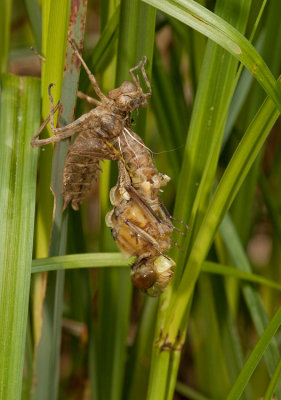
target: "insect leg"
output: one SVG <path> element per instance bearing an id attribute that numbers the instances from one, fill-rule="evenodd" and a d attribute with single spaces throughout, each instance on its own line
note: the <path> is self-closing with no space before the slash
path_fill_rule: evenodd
<path id="1" fill-rule="evenodd" d="M 144 60 L 141 66 L 141 71 L 145 82 L 148 90 L 148 93 L 146 93 L 146 96 L 149 97 L 152 95 L 152 91 L 151 86 L 146 73 L 144 66 L 146 62 L 146 57 L 144 57 Z"/>
<path id="2" fill-rule="evenodd" d="M 36 55 L 41 62 L 46 62 L 45 56 L 44 58 L 33 46 L 30 46 L 31 51 Z"/>
<path id="3" fill-rule="evenodd" d="M 48 144 L 52 142 L 58 141 L 61 139 L 57 140 L 53 140 L 58 137 L 55 136 L 47 139 L 37 140 L 36 139 L 41 133 L 46 126 L 50 120 L 50 115 L 49 115 L 40 127 L 39 129 L 32 139 L 30 143 L 32 147 L 37 147 L 42 146 Z M 54 112 L 56 112 L 59 106 L 60 102 L 59 101 L 54 109 Z"/>
<path id="4" fill-rule="evenodd" d="M 147 96 L 145 97 L 150 97 L 152 93 L 152 91 L 151 86 L 149 81 L 144 67 L 147 61 L 147 57 L 145 55 L 142 60 L 138 63 L 138 65 L 134 67 L 129 70 L 131 76 L 136 85 L 139 86 L 139 81 L 138 77 L 136 78 L 134 74 L 134 71 L 140 68 L 147 87 L 148 89 L 148 93 L 144 94 Z"/>
<path id="5" fill-rule="evenodd" d="M 97 106 L 101 105 L 101 102 L 100 102 L 94 98 L 91 97 L 87 95 L 80 91 L 77 92 L 77 97 L 78 97 L 83 100 L 87 101 L 89 103 Z"/>
<path id="6" fill-rule="evenodd" d="M 54 114 L 57 110 L 59 106 L 59 101 L 55 108 L 53 106 L 53 99 L 51 93 L 51 88 L 54 84 L 50 84 L 48 89 L 51 107 L 50 108 L 50 114 L 41 126 L 36 134 L 32 139 L 30 143 L 32 147 L 38 147 L 46 145 L 50 143 L 54 143 L 59 142 L 64 139 L 72 136 L 76 133 L 80 132 L 87 123 L 87 120 L 93 118 L 93 115 L 90 113 L 85 114 L 76 120 L 67 125 L 60 128 L 54 128 Z M 55 135 L 47 139 L 35 140 L 40 134 L 43 130 L 50 120 L 52 134 L 53 133 Z"/>
<path id="7" fill-rule="evenodd" d="M 174 220 L 178 222 L 179 222 L 184 225 L 187 230 L 190 230 L 189 226 L 181 220 L 176 218 L 171 215 L 164 204 L 160 198 L 159 201 L 162 209 L 165 214 L 169 219 Z"/>
<path id="8" fill-rule="evenodd" d="M 126 191 L 133 197 L 143 205 L 156 220 L 160 223 L 164 223 L 184 236 L 184 234 L 181 230 L 174 226 L 168 221 L 163 220 L 159 217 L 158 216 L 146 201 L 147 200 L 143 199 L 134 187 L 126 183 L 125 187 Z M 159 197 L 160 206 L 164 212 L 164 215 L 170 219 L 174 219 L 168 212 L 168 211 L 162 202 Z M 165 208 L 163 210 L 162 206 L 163 207 Z"/>
<path id="9" fill-rule="evenodd" d="M 96 80 L 96 79 L 89 69 L 84 60 L 80 54 L 76 45 L 74 41 L 70 39 L 70 43 L 74 52 L 79 59 L 88 75 L 89 79 L 93 86 L 95 91 L 99 98 L 108 103 L 110 102 L 108 98 L 103 94 Z"/>
<path id="10" fill-rule="evenodd" d="M 130 221 L 126 219 L 123 219 L 124 223 L 135 233 L 144 240 L 150 244 L 157 250 L 157 252 L 167 259 L 169 260 L 170 258 L 163 253 L 159 247 L 157 241 L 150 235 Z"/>
<path id="11" fill-rule="evenodd" d="M 130 74 L 134 82 L 138 87 L 139 85 L 139 81 L 138 76 L 137 78 L 134 74 L 134 70 L 135 71 L 140 68 L 143 63 L 143 62 L 141 59 L 138 64 L 134 67 L 132 67 L 129 71 Z M 144 57 L 145 61 L 146 63 L 146 57 Z"/>

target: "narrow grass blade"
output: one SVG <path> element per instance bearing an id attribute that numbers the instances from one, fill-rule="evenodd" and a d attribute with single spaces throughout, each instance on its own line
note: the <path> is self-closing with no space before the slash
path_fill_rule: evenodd
<path id="1" fill-rule="evenodd" d="M 192 344 L 194 356 L 197 365 L 199 365 L 198 377 L 199 389 L 213 398 L 224 398 L 225 394 L 230 390 L 231 386 L 230 374 L 226 364 L 226 358 L 229 353 L 224 347 L 226 336 L 226 326 L 229 319 L 229 311 L 226 305 L 225 298 L 225 294 L 219 278 L 202 275 L 198 281 L 197 285 L 196 306 L 200 307 L 192 316 L 192 324 L 195 335 L 192 340 Z M 237 356 L 231 362 L 233 367 L 237 370 Z M 201 328 L 203 332 L 208 332 L 208 336 L 200 335 Z M 216 293 L 216 288 L 220 288 L 220 293 Z M 217 368 L 211 368 L 214 364 Z M 207 357 L 208 363 L 205 362 Z"/>
<path id="2" fill-rule="evenodd" d="M 274 335 L 281 324 L 281 307 L 280 307 L 266 328 L 245 364 L 238 377 L 230 392 L 227 397 L 227 400 L 235 400 L 239 399 L 251 377 L 260 360 L 264 354 Z"/>
<path id="3" fill-rule="evenodd" d="M 0 4 L 0 73 L 7 72 L 8 70 L 8 57 L 10 42 L 10 29 L 12 5 L 12 0 L 8 0 L 6 1 L 1 1 Z"/>
<path id="4" fill-rule="evenodd" d="M 92 71 L 103 71 L 108 64 L 114 53 L 114 47 L 117 41 L 118 35 L 118 29 L 120 13 L 120 6 L 117 6 L 113 14 L 110 19 L 106 25 L 100 38 L 94 49 L 91 59 L 92 67 L 93 65 Z"/>
<path id="5" fill-rule="evenodd" d="M 41 43 L 42 35 L 42 16 L 40 7 L 37 0 L 25 0 L 25 3 L 30 22 L 35 39 L 36 49 L 41 55 L 42 47 Z"/>
<path id="6" fill-rule="evenodd" d="M 61 323 L 63 304 L 64 282 L 64 271 L 59 271 L 48 274 L 48 285 L 45 302 L 43 309 L 43 322 L 42 337 L 37 350 L 37 363 L 36 367 L 37 377 L 37 386 L 32 398 L 39 399 L 56 399 L 58 394 L 59 366 L 61 331 Z M 56 255 L 65 254 L 66 250 L 68 215 L 67 217 L 67 213 L 62 214 L 62 208 L 63 202 L 61 194 L 63 168 L 68 146 L 68 143 L 59 143 L 55 149 L 53 162 L 52 179 L 52 188 L 55 198 L 54 219 L 50 247 L 50 255 Z M 87 3 L 86 0 L 79 4 L 79 8 L 74 0 L 70 8 L 70 3 L 65 3 L 65 8 L 60 8 L 63 4 L 52 3 L 50 11 L 49 34 L 52 36 L 56 30 L 52 16 L 54 12 L 61 13 L 61 34 L 57 49 L 61 52 L 64 58 L 64 50 L 67 42 L 66 38 L 67 28 L 69 36 L 81 47 L 83 39 Z M 73 50 L 68 42 L 68 49 L 65 64 L 61 100 L 63 106 L 63 110 L 60 121 L 61 126 L 71 122 L 74 112 L 79 74 L 79 67 L 76 63 L 72 65 Z M 63 72 L 59 69 L 53 71 L 60 74 Z"/>
<path id="7" fill-rule="evenodd" d="M 100 274 L 99 291 L 99 323 L 97 335 L 99 344 L 98 355 L 99 353 L 99 378 L 98 382 L 99 386 L 99 399 L 117 399 L 122 398 L 122 394 L 124 387 L 125 364 L 127 351 L 126 342 L 129 326 L 130 308 L 132 289 L 129 272 L 128 270 L 119 271 L 115 269 L 111 271 L 104 271 Z M 146 55 L 149 61 L 147 71 L 150 78 L 154 31 L 155 10 L 135 0 L 126 1 L 121 2 L 120 9 L 119 32 L 116 83 L 116 87 L 120 85 L 124 80 L 130 80 L 129 69 L 138 64 L 139 59 Z M 137 121 L 134 127 L 138 133 L 139 126 L 144 126 L 144 120 L 145 114 L 142 109 L 139 118 L 134 116 Z M 115 331 L 114 339 L 105 333 Z M 108 318 L 109 314 L 113 317 Z"/>
<path id="8" fill-rule="evenodd" d="M 227 50 L 247 67 L 274 102 L 281 113 L 281 106 L 280 83 L 277 83 L 263 59 L 257 52 L 247 39 L 237 30 L 223 19 L 208 10 L 193 0 L 142 0 L 145 2 L 165 12 L 200 32 Z"/>
<path id="9" fill-rule="evenodd" d="M 271 216 L 272 223 L 276 232 L 277 236 L 278 239 L 281 240 L 281 220 L 277 202 L 275 196 L 275 194 L 270 190 L 269 185 L 263 173 L 261 173 L 259 177 L 259 182 L 261 186 L 263 196 L 268 210 Z"/>
<path id="10" fill-rule="evenodd" d="M 185 398 L 192 400 L 213 400 L 209 397 L 206 397 L 206 396 L 198 392 L 192 388 L 186 385 L 179 381 L 176 384 L 176 391 Z"/>
<path id="11" fill-rule="evenodd" d="M 116 87 L 124 81 L 124 80 L 129 78 L 129 69 L 138 63 L 140 59 L 146 56 L 148 61 L 146 67 L 147 75 L 150 81 L 151 75 L 154 44 L 155 22 L 156 11 L 154 8 L 144 4 L 138 0 L 124 0 L 121 3 L 119 33 L 117 68 L 117 76 Z M 146 109 L 142 110 L 139 110 L 139 114 L 134 116 L 135 123 L 134 130 L 141 135 L 144 135 L 146 116 Z"/>
<path id="12" fill-rule="evenodd" d="M 114 266 L 119 267 L 127 267 L 130 263 L 133 260 L 127 259 L 120 253 L 88 253 L 84 254 L 66 255 L 61 256 L 57 256 L 33 260 L 32 263 L 32 273 L 50 271 L 65 269 L 89 268 L 110 267 Z"/>
<path id="13" fill-rule="evenodd" d="M 153 81 L 152 88 L 153 86 L 152 104 L 157 122 L 159 132 L 161 132 L 161 139 L 165 144 L 165 149 L 169 150 L 176 149 L 183 146 L 182 132 L 186 131 L 187 127 L 182 126 L 180 110 L 177 106 L 177 100 L 172 89 L 173 84 L 170 76 L 165 70 L 158 50 L 156 49 L 154 54 L 153 73 Z M 180 159 L 179 154 L 183 155 L 179 152 L 171 151 L 167 154 L 174 173 L 174 178 L 176 178 L 180 170 Z M 173 131 L 173 135 L 169 134 Z"/>
<path id="14" fill-rule="evenodd" d="M 251 268 L 249 264 L 242 246 L 235 231 L 235 229 L 229 217 L 226 215 L 220 227 L 220 231 L 223 237 L 225 244 L 233 263 L 237 269 L 247 273 L 251 272 Z M 254 288 L 250 285 L 245 284 L 242 288 L 242 291 L 252 319 L 258 333 L 261 337 L 268 324 L 268 317 L 263 305 L 260 297 Z M 272 340 L 265 354 L 265 359 L 269 373 L 273 374 L 280 356 L 276 342 Z M 280 393 L 280 385 L 278 388 L 278 393 Z"/>
<path id="15" fill-rule="evenodd" d="M 275 390 L 281 379 L 281 358 L 280 358 L 276 368 L 269 384 L 264 397 L 264 400 L 272 400 L 274 395 Z"/>
<path id="16" fill-rule="evenodd" d="M 123 392 L 123 399 L 128 400 L 132 399 L 137 400 L 142 400 L 146 398 L 149 375 L 149 370 L 148 366 L 151 355 L 155 324 L 155 319 L 158 303 L 158 298 L 146 298 L 144 304 L 136 338 L 133 346 L 130 352 L 130 356 L 127 364 L 125 382 Z"/>
<path id="17" fill-rule="evenodd" d="M 184 153 L 184 157 L 181 172 L 179 177 L 175 211 L 175 216 L 191 224 L 191 234 L 187 235 L 183 243 L 184 255 L 176 253 L 177 264 L 170 292 L 168 290 L 163 296 L 167 298 L 163 301 L 164 305 L 159 308 L 166 311 L 159 314 L 159 330 L 155 339 L 157 345 L 154 349 L 157 366 L 152 365 L 150 383 L 153 387 L 162 383 L 153 376 L 154 367 L 156 369 L 155 376 L 162 362 L 161 346 L 165 345 L 166 339 L 173 349 L 174 341 L 182 343 L 185 331 L 180 323 L 187 325 L 183 317 L 186 312 L 188 301 L 183 308 L 180 304 L 181 296 L 186 298 L 188 287 L 185 282 L 184 294 L 179 292 L 181 286 L 180 282 L 188 253 L 192 254 L 194 250 L 192 244 L 196 237 L 196 233 L 200 225 L 212 192 L 219 154 L 220 145 L 222 138 L 224 126 L 232 94 L 234 89 L 233 84 L 237 69 L 237 61 L 223 49 L 209 40 L 206 50 L 200 76 L 200 82 L 198 86 Z M 216 12 L 228 19 L 234 20 L 239 30 L 244 31 L 251 2 L 243 3 L 243 7 L 237 9 L 235 15 L 229 14 L 228 4 L 221 0 L 216 6 Z M 187 268 L 191 274 L 195 271 L 193 263 L 191 269 Z M 181 323 L 176 319 L 181 312 Z M 167 331 L 162 331 L 163 326 L 167 326 Z M 189 301 L 192 295 L 190 291 Z M 174 371 L 171 364 L 170 368 Z M 168 380 L 173 379 L 169 376 Z"/>
<path id="18" fill-rule="evenodd" d="M 224 275 L 222 276 L 231 276 L 243 280 L 250 282 L 257 283 L 273 288 L 277 290 L 281 290 L 281 285 L 275 282 L 253 273 L 241 270 L 228 266 L 209 261 L 205 261 L 202 266 L 202 272 Z"/>
<path id="19" fill-rule="evenodd" d="M 262 106 L 245 134 L 231 160 L 218 186 L 214 196 L 209 206 L 195 241 L 194 242 L 185 272 L 179 288 L 177 291 L 177 310 L 179 310 L 182 301 L 186 306 L 190 297 L 201 266 L 209 249 L 216 230 L 221 222 L 223 217 L 230 206 L 248 172 L 278 116 L 279 112 L 275 108 L 274 103 L 268 98 Z M 181 318 L 180 313 L 177 312 L 176 319 Z M 175 302 L 170 308 L 175 309 Z M 171 325 L 169 321 L 167 328 Z M 173 330 L 175 337 L 177 333 Z"/>
<path id="20" fill-rule="evenodd" d="M 1 345 L 0 360 L 0 400 L 21 399 L 21 391 L 27 321 L 28 303 L 30 283 L 33 237 L 35 202 L 37 152 L 32 149 L 29 144 L 33 132 L 37 130 L 40 122 L 40 82 L 33 78 L 21 78 L 10 75 L 1 76 L 0 137 L 0 178 L 1 182 L 0 199 L 1 204 L 0 217 L 1 222 L 0 235 L 0 340 Z"/>
<path id="21" fill-rule="evenodd" d="M 48 87 L 50 83 L 55 83 L 52 92 L 55 105 L 61 97 L 61 91 L 62 87 L 67 36 L 71 0 L 63 0 L 60 2 L 50 0 L 43 2 L 42 15 L 42 55 L 46 58 L 46 62 L 42 64 L 41 94 L 42 96 L 42 112 L 43 120 L 45 120 L 49 114 L 50 110 L 50 103 L 48 93 Z M 52 226 L 53 206 L 54 199 L 50 189 L 52 165 L 52 146 L 46 146 L 44 151 L 40 152 L 38 189 L 38 199 L 36 229 L 36 247 L 35 249 L 36 257 L 43 257 L 47 256 L 49 249 L 49 243 Z M 48 134 L 51 135 L 50 129 L 48 126 Z M 55 114 L 55 122 L 57 119 L 57 114 Z"/>

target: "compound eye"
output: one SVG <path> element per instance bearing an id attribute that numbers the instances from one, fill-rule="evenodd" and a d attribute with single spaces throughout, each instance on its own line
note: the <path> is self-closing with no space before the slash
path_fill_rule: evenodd
<path id="1" fill-rule="evenodd" d="M 134 285 L 135 286 L 140 289 L 145 290 L 153 286 L 156 281 L 157 277 L 156 272 L 152 269 L 144 269 L 140 268 L 137 270 L 132 272 L 131 280 Z"/>

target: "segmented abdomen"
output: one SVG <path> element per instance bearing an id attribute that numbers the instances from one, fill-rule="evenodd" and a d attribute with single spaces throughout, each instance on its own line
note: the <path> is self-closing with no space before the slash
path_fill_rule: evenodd
<path id="1" fill-rule="evenodd" d="M 101 168 L 99 164 L 100 160 L 105 159 L 115 160 L 117 156 L 105 143 L 103 139 L 98 138 L 92 135 L 91 131 L 87 131 L 79 134 L 79 135 L 69 149 L 64 167 L 63 180 L 63 185 L 62 194 L 64 198 L 64 210 L 70 201 L 74 210 L 78 210 L 81 203 L 89 194 Z"/>
<path id="2" fill-rule="evenodd" d="M 124 123 L 121 117 L 99 106 L 86 115 L 86 119 L 83 123 L 83 131 L 79 133 L 73 144 L 69 148 L 64 168 L 62 194 L 64 198 L 64 210 L 70 201 L 74 210 L 78 210 L 81 203 L 88 195 L 96 178 L 100 170 L 99 161 L 105 159 L 114 160 L 118 159 L 118 155 L 113 151 L 114 147 L 112 143 L 115 143 L 116 138 L 120 135 L 123 129 Z"/>

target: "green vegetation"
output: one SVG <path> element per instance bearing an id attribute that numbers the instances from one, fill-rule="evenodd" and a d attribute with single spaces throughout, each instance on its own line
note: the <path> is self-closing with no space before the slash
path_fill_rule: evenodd
<path id="1" fill-rule="evenodd" d="M 200 400 L 281 399 L 280 323 L 281 255 L 281 149 L 279 115 L 281 111 L 280 56 L 281 47 L 280 0 L 220 0 L 113 0 L 95 1 L 46 0 L 41 3 L 36 0 L 9 0 L 0 2 L 0 205 L 0 400 L 32 399 L 159 400 L 186 399 Z M 129 69 L 145 55 L 148 59 L 147 72 L 153 89 L 148 108 L 135 113 L 133 128 L 154 153 L 153 158 L 158 170 L 170 176 L 171 181 L 163 193 L 163 200 L 173 216 L 188 224 L 190 231 L 186 231 L 180 223 L 174 222 L 186 235 L 172 234 L 176 244 L 169 253 L 176 263 L 172 284 L 159 299 L 151 298 L 133 289 L 130 280 L 130 262 L 120 254 L 104 221 L 106 213 L 110 210 L 109 193 L 117 178 L 116 164 L 107 162 L 102 163 L 103 172 L 92 194 L 78 212 L 68 209 L 62 214 L 62 173 L 69 141 L 36 149 L 31 148 L 29 142 L 49 113 L 48 85 L 52 82 L 55 105 L 60 99 L 62 105 L 58 121 L 61 127 L 89 110 L 89 105 L 77 97 L 77 89 L 92 96 L 93 92 L 85 71 L 78 69 L 66 37 L 71 37 L 83 50 L 83 56 L 105 93 L 129 79 Z M 45 59 L 42 65 L 29 46 L 34 47 Z M 42 135 L 50 135 L 49 126 Z"/>

